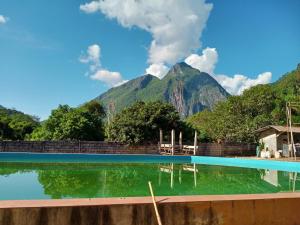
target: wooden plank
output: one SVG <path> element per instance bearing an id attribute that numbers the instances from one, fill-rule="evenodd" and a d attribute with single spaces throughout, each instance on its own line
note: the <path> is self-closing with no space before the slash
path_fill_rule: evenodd
<path id="1" fill-rule="evenodd" d="M 158 224 L 158 225 L 162 225 L 161 219 L 159 213 L 156 202 L 152 186 L 151 182 L 149 181 L 148 183 L 152 199 L 152 200 L 154 207 L 157 220 Z"/>

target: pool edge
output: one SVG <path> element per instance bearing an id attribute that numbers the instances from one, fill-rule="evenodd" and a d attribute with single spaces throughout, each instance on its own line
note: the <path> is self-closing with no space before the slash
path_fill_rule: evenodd
<path id="1" fill-rule="evenodd" d="M 78 207 L 97 206 L 120 205 L 129 205 L 148 204 L 152 204 L 152 200 L 151 197 L 127 197 L 125 198 L 87 198 L 65 199 L 34 200 L 0 200 L 0 209 L 23 208 L 40 208 L 63 207 Z M 159 204 L 174 203 L 213 202 L 226 201 L 236 201 L 259 200 L 265 200 L 288 199 L 300 199 L 300 192 L 292 192 L 290 193 L 282 193 L 260 194 L 249 194 L 227 195 L 206 195 L 184 196 L 157 196 L 155 201 Z"/>

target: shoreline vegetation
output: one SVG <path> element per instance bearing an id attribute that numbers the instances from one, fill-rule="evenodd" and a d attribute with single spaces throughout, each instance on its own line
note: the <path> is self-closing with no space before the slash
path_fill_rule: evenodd
<path id="1" fill-rule="evenodd" d="M 109 113 L 105 112 L 105 106 L 95 100 L 89 102 L 75 108 L 65 105 L 61 105 L 56 109 L 52 110 L 50 117 L 41 123 L 37 117 L 28 115 L 16 110 L 6 108 L 0 105 L 0 140 L 60 140 L 115 141 L 131 144 L 153 143 L 157 143 L 159 135 L 160 128 L 167 131 L 172 129 L 183 131 L 186 141 L 192 140 L 194 128 L 198 131 L 200 142 L 247 143 L 257 143 L 257 138 L 254 132 L 259 128 L 271 124 L 286 125 L 286 117 L 285 106 L 287 101 L 300 101 L 300 63 L 295 70 L 282 76 L 279 80 L 272 84 L 258 85 L 244 91 L 243 95 L 237 96 L 229 96 L 227 99 L 216 104 L 212 110 L 206 109 L 191 116 L 186 118 L 181 118 L 173 105 L 161 101 L 143 102 L 139 101 L 113 115 Z M 300 115 L 295 113 L 293 120 L 300 124 Z"/>

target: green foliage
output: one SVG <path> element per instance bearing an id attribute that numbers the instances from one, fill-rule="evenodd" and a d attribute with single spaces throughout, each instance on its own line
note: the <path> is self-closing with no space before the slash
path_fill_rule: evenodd
<path id="1" fill-rule="evenodd" d="M 82 193 L 85 193 L 85 197 L 93 197 L 97 194 L 99 187 L 99 183 L 94 181 L 101 179 L 101 171 L 88 169 L 86 170 L 83 169 L 79 171 L 75 169 L 78 169 L 73 167 L 71 172 L 69 168 L 63 168 L 66 170 L 42 170 L 38 172 L 38 178 L 39 182 L 43 185 L 44 189 L 44 193 L 50 196 L 55 199 L 59 199 L 68 196 L 72 196 L 81 197 Z"/>
<path id="2" fill-rule="evenodd" d="M 22 140 L 28 135 L 37 127 L 39 123 L 37 118 L 12 109 L 7 109 L 3 107 L 0 107 L 0 140 Z"/>
<path id="3" fill-rule="evenodd" d="M 300 92 L 300 68 L 284 76 L 276 83 L 269 85 L 258 85 L 244 91 L 244 93 L 240 96 L 230 96 L 226 101 L 218 103 L 211 112 L 206 110 L 192 116 L 187 119 L 187 123 L 200 132 L 204 133 L 208 140 L 227 142 L 256 142 L 255 130 L 261 127 L 271 124 L 285 124 L 286 122 L 285 106 L 287 101 L 292 101 L 299 100 Z M 296 121 L 300 121 L 300 115 L 296 115 L 293 119 Z"/>
<path id="4" fill-rule="evenodd" d="M 180 129 L 183 125 L 181 121 L 178 113 L 172 105 L 158 101 L 145 103 L 143 102 L 136 102 L 131 106 L 122 110 L 121 112 L 117 114 L 113 120 L 107 127 L 107 135 L 109 140 L 123 142 L 131 144 L 135 144 L 149 142 L 157 142 L 159 137 L 159 129 L 161 128 L 165 130 Z"/>
<path id="5" fill-rule="evenodd" d="M 29 138 L 31 140 L 104 140 L 104 133 L 103 124 L 102 120 L 105 115 L 103 107 L 96 101 L 92 101 L 78 108 L 72 108 L 67 105 L 60 105 L 57 109 L 53 110 L 48 120 L 47 120 L 39 127 L 33 132 Z"/>

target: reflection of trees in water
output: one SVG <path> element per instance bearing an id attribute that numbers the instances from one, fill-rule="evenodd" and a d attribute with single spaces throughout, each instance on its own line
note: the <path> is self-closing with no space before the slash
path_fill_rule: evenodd
<path id="1" fill-rule="evenodd" d="M 143 196 L 150 195 L 147 184 L 148 180 L 152 182 L 156 195 L 183 195 L 216 194 L 264 193 L 287 191 L 291 190 L 290 185 L 289 173 L 285 172 L 278 172 L 278 183 L 280 184 L 277 188 L 261 178 L 265 175 L 265 170 L 247 169 L 243 168 L 218 166 L 196 165 L 196 173 L 189 171 L 184 171 L 182 164 L 174 164 L 173 179 L 173 188 L 170 187 L 170 177 L 171 173 L 161 172 L 158 164 L 57 164 L 10 164 L 0 164 L 0 176 L 7 176 L 11 174 L 18 173 L 33 172 L 38 174 L 38 180 L 44 189 L 44 193 L 54 198 L 70 198 L 115 197 L 138 196 Z M 300 188 L 300 182 L 296 181 L 294 185 L 296 190 Z M 161 183 L 159 183 L 159 176 L 161 176 Z M 197 185 L 195 185 L 195 176 L 196 176 Z"/>
<path id="2" fill-rule="evenodd" d="M 13 174 L 23 172 L 19 170 L 18 169 L 6 168 L 5 168 L 0 168 L 0 176 L 8 176 Z"/>
<path id="3" fill-rule="evenodd" d="M 77 166 L 76 169 L 72 170 L 68 168 L 56 170 L 40 170 L 38 173 L 38 178 L 44 189 L 44 193 L 55 199 L 73 197 L 89 197 L 128 196 L 133 191 L 128 189 L 136 186 L 139 180 L 137 170 L 132 166 L 124 166 L 116 164 L 111 165 L 90 167 L 86 166 L 81 168 Z"/>
<path id="4" fill-rule="evenodd" d="M 105 185 L 106 193 L 104 193 L 108 196 L 113 196 L 117 197 L 126 196 L 143 196 L 148 195 L 148 180 L 155 180 L 157 175 L 157 171 L 156 166 L 146 164 L 140 165 L 142 164 L 131 165 L 119 165 L 115 167 L 107 169 L 107 181 Z"/>
<path id="5" fill-rule="evenodd" d="M 39 182 L 43 185 L 44 191 L 45 194 L 49 195 L 53 198 L 57 199 L 69 197 L 95 197 L 99 188 L 98 180 L 101 175 L 101 171 L 95 170 L 42 170 L 38 172 L 38 178 Z"/>
<path id="6" fill-rule="evenodd" d="M 31 169 L 27 167 L 24 167 L 24 165 L 20 163 L 21 164 L 11 163 L 1 163 L 0 166 L 0 176 L 7 176 L 18 173 L 24 173 L 31 172 Z"/>

